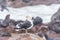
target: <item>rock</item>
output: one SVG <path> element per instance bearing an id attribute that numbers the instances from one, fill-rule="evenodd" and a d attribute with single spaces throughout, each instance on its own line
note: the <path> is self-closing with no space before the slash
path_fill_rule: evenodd
<path id="1" fill-rule="evenodd" d="M 55 34 L 57 33 L 49 31 L 45 34 L 44 35 L 46 39 L 47 40 L 60 40 L 60 34 Z"/>
<path id="2" fill-rule="evenodd" d="M 10 14 L 8 14 L 8 16 L 7 14 L 5 18 L 1 23 L 1 27 L 6 28 L 9 26 L 10 18 Z"/>
<path id="3" fill-rule="evenodd" d="M 42 25 L 43 20 L 42 19 L 41 17 L 37 16 L 38 17 L 33 18 L 35 17 L 32 17 L 33 23 L 34 26 L 40 24 L 38 25 Z"/>
<path id="4" fill-rule="evenodd" d="M 40 25 L 36 25 L 34 26 L 30 29 L 27 31 L 30 33 L 35 33 L 40 32 L 41 28 Z"/>
<path id="5" fill-rule="evenodd" d="M 11 37 L 11 34 L 8 32 L 0 32 L 0 37 Z"/>
<path id="6" fill-rule="evenodd" d="M 20 37 L 17 39 L 15 40 L 42 40 L 44 39 L 35 34 L 30 34 L 32 33 L 27 34 L 23 33 L 25 34 L 20 34 Z"/>
<path id="7" fill-rule="evenodd" d="M 60 7 L 59 9 L 56 13 L 52 15 L 51 20 L 52 21 L 59 21 L 60 19 Z"/>
<path id="8" fill-rule="evenodd" d="M 60 33 L 60 22 L 52 22 L 47 26 L 49 26 L 49 30 L 55 31 L 56 33 Z"/>
<path id="9" fill-rule="evenodd" d="M 24 0 L 26 1 L 20 0 L 15 0 L 11 1 L 13 0 L 8 0 L 8 5 L 9 7 L 18 8 L 26 6 L 30 6 L 37 5 L 41 4 L 48 5 L 59 3 L 60 3 L 60 0 Z"/>
<path id="10" fill-rule="evenodd" d="M 50 30 L 57 32 L 55 33 L 60 33 L 60 7 L 59 10 L 54 14 L 53 15 L 51 18 L 51 21 L 48 25 Z"/>

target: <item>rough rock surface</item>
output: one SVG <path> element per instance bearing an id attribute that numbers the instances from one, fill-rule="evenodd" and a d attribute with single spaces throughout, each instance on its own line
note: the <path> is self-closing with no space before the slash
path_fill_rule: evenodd
<path id="1" fill-rule="evenodd" d="M 29 2 L 26 2 L 22 0 L 17 0 L 11 1 L 13 0 L 8 0 L 8 6 L 16 8 L 27 6 L 29 5 L 30 6 L 41 4 L 49 5 L 52 4 L 57 4 L 58 3 L 59 5 L 60 1 L 60 0 L 29 0 Z"/>
<path id="2" fill-rule="evenodd" d="M 12 34 L 12 38 L 11 36 L 8 40 L 42 40 L 44 39 L 38 36 L 38 35 L 27 33 L 29 34 L 22 33 L 24 34 Z"/>

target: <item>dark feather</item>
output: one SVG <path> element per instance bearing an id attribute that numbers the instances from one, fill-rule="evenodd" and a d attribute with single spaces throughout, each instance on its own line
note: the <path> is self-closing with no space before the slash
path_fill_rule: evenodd
<path id="1" fill-rule="evenodd" d="M 20 22 L 18 26 L 22 29 L 22 28 L 26 29 L 30 27 L 31 27 L 32 23 L 31 25 L 31 21 L 30 23 L 27 19 L 26 21 Z"/>

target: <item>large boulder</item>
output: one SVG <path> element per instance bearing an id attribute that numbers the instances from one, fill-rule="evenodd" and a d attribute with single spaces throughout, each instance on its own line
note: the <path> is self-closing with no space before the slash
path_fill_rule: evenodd
<path id="1" fill-rule="evenodd" d="M 60 9 L 54 14 L 53 15 L 51 18 L 51 21 L 48 25 L 50 30 L 52 30 L 56 32 L 56 33 L 60 33 Z"/>

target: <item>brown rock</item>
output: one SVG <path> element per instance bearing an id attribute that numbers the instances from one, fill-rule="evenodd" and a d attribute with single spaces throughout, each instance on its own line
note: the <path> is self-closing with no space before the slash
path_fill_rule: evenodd
<path id="1" fill-rule="evenodd" d="M 40 25 L 36 25 L 34 26 L 30 29 L 27 31 L 31 33 L 36 33 L 40 32 L 41 28 Z"/>
<path id="2" fill-rule="evenodd" d="M 19 38 L 16 40 L 42 40 L 44 39 L 34 34 L 21 34 Z"/>

